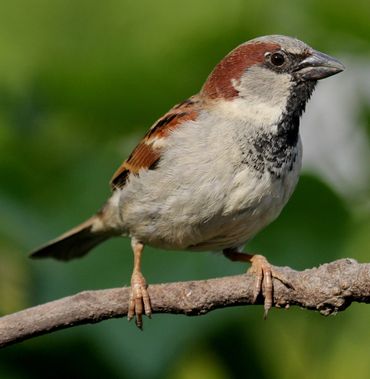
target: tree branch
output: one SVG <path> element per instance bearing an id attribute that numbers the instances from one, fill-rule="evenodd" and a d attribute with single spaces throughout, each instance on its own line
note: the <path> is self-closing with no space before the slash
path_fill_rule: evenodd
<path id="1" fill-rule="evenodd" d="M 342 259 L 318 267 L 299 272 L 287 267 L 273 267 L 278 271 L 291 283 L 293 288 L 288 288 L 277 280 L 274 280 L 274 306 L 287 308 L 291 305 L 295 305 L 312 310 L 317 310 L 324 315 L 328 315 L 344 310 L 353 302 L 370 303 L 370 264 L 360 264 L 352 259 Z M 92 291 L 85 291 L 78 294 L 37 306 L 0 318 L 0 347 L 4 347 L 33 337 L 54 331 L 88 323 L 96 323 L 107 319 L 123 317 L 127 314 L 127 306 L 129 295 L 129 287 Z M 253 288 L 255 278 L 252 274 L 248 273 L 243 275 L 207 280 L 150 285 L 148 289 L 150 293 L 153 313 L 164 313 L 183 314 L 191 316 L 202 315 L 218 308 L 252 304 Z M 264 299 L 260 297 L 256 302 L 261 305 Z"/>

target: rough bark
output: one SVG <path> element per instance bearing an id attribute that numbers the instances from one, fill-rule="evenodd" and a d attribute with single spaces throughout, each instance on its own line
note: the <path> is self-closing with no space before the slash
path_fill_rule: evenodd
<path id="1" fill-rule="evenodd" d="M 291 284 L 293 288 L 289 288 L 277 280 L 274 280 L 274 306 L 287 308 L 293 304 L 310 310 L 316 310 L 325 316 L 344 310 L 353 302 L 370 303 L 370 264 L 360 264 L 352 259 L 341 259 L 318 267 L 301 271 L 296 271 L 287 267 L 275 267 Z M 129 288 L 125 287 L 104 290 L 88 291 L 23 310 L 0 318 L 0 347 L 4 347 L 33 337 L 73 326 L 90 323 L 96 323 L 107 319 L 123 317 L 127 314 L 127 306 L 129 295 Z M 148 289 L 151 297 L 153 313 L 161 313 L 184 314 L 190 316 L 203 315 L 215 309 L 233 306 L 252 305 L 254 277 L 250 272 L 243 275 L 206 280 L 150 285 Z M 263 300 L 262 296 L 257 300 L 257 304 L 262 304 Z"/>

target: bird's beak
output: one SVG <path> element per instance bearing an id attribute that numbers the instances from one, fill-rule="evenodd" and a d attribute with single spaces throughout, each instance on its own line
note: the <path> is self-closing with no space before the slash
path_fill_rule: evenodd
<path id="1" fill-rule="evenodd" d="M 298 76 L 303 80 L 319 80 L 336 74 L 344 70 L 345 68 L 341 62 L 334 58 L 318 51 L 313 50 L 311 54 L 300 62 L 297 67 L 295 71 Z"/>

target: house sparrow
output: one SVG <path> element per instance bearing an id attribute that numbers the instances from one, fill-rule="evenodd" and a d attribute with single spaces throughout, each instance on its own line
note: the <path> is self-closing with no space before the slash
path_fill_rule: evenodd
<path id="1" fill-rule="evenodd" d="M 342 71 L 344 67 L 338 60 L 315 50 L 297 39 L 285 36 L 273 35 L 254 39 L 242 44 L 229 53 L 212 71 L 199 93 L 176 105 L 153 125 L 125 162 L 116 171 L 111 181 L 112 195 L 99 212 L 83 223 L 32 253 L 33 258 L 53 257 L 64 261 L 83 256 L 94 247 L 109 238 L 117 236 L 130 236 L 134 256 L 134 266 L 131 280 L 128 319 L 135 318 L 138 327 L 142 328 L 142 314 L 151 315 L 150 299 L 145 279 L 141 271 L 141 257 L 145 245 L 173 250 L 207 251 L 218 250 L 231 260 L 251 262 L 251 271 L 256 274 L 254 300 L 264 289 L 265 299 L 265 315 L 272 306 L 272 277 L 283 280 L 263 256 L 242 253 L 242 248 L 252 237 L 276 218 L 290 197 L 297 183 L 301 166 L 302 148 L 299 133 L 299 120 L 318 80 L 328 77 Z"/>

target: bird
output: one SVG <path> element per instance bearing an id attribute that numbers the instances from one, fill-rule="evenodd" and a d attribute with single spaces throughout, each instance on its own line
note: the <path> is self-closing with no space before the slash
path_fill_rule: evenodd
<path id="1" fill-rule="evenodd" d="M 263 292 L 265 316 L 273 304 L 273 278 L 286 282 L 263 255 L 244 253 L 244 246 L 262 229 L 276 219 L 291 196 L 298 181 L 302 158 L 302 145 L 299 133 L 300 119 L 318 81 L 343 71 L 344 67 L 340 61 L 311 47 L 296 38 L 280 35 L 268 35 L 252 39 L 239 45 L 223 58 L 211 72 L 198 93 L 177 104 L 154 123 L 129 156 L 116 171 L 111 180 L 111 196 L 97 213 L 79 225 L 31 253 L 32 259 L 49 257 L 66 261 L 83 256 L 108 238 L 121 236 L 130 238 L 134 258 L 127 318 L 135 319 L 137 327 L 143 328 L 143 315 L 151 317 L 150 289 L 140 268 L 145 245 L 167 250 L 220 251 L 230 260 L 251 263 L 250 271 L 255 275 L 253 302 Z"/>

